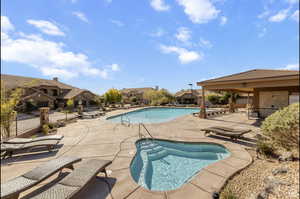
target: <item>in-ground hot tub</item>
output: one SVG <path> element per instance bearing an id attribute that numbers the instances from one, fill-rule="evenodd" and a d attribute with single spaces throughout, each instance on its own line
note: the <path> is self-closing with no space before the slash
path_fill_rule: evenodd
<path id="1" fill-rule="evenodd" d="M 230 152 L 224 147 L 220 145 L 207 143 L 196 143 L 180 142 L 151 139 L 142 139 L 136 142 L 137 152 L 131 164 L 131 174 L 136 183 L 147 189 L 155 191 L 162 191 L 173 190 L 178 188 L 187 182 L 204 167 L 230 156 Z"/>

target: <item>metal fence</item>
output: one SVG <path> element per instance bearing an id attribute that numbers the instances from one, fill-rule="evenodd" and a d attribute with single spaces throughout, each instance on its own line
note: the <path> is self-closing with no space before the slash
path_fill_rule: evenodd
<path id="1" fill-rule="evenodd" d="M 40 120 L 39 113 L 37 112 L 33 114 L 18 114 L 16 118 L 11 121 L 10 132 L 10 138 L 16 137 L 31 130 L 35 129 L 39 127 L 40 127 Z M 66 119 L 66 114 L 62 112 L 53 112 L 53 111 L 49 113 L 49 122 L 51 123 L 55 123 L 59 120 L 63 120 Z M 77 117 L 76 113 L 68 113 L 67 115 L 67 119 L 69 120 Z M 1 126 L 1 139 L 5 139 L 5 131 Z"/>

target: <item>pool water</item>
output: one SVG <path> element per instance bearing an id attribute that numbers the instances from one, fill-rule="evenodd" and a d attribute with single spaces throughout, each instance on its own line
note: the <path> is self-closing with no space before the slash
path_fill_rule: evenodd
<path id="1" fill-rule="evenodd" d="M 173 190 L 178 188 L 187 182 L 204 167 L 230 156 L 230 152 L 225 148 L 217 144 L 197 143 L 192 143 L 176 142 L 157 140 L 144 140 L 146 139 L 136 142 L 137 152 L 131 164 L 131 174 L 136 183 L 147 189 L 157 191 L 162 191 Z"/>
<path id="2" fill-rule="evenodd" d="M 146 108 L 139 110 L 130 112 L 116 116 L 111 117 L 107 118 L 109 121 L 120 123 L 122 120 L 126 121 L 130 121 L 130 123 L 159 123 L 169 121 L 174 119 L 178 117 L 198 112 L 201 110 L 198 108 Z"/>

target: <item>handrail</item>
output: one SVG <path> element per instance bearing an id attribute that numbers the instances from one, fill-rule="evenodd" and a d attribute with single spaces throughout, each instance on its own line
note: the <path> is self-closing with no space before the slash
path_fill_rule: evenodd
<path id="1" fill-rule="evenodd" d="M 154 138 L 151 134 L 143 123 L 139 123 L 139 137 L 142 138 L 141 130 L 141 126 L 145 129 L 147 133 L 151 138 L 151 139 L 155 139 Z"/>
<path id="2" fill-rule="evenodd" d="M 129 118 L 126 114 L 122 114 L 121 117 L 121 124 L 125 124 L 122 122 L 127 121 L 123 119 L 123 115 L 124 116 L 127 118 L 128 126 L 130 126 L 131 122 Z"/>

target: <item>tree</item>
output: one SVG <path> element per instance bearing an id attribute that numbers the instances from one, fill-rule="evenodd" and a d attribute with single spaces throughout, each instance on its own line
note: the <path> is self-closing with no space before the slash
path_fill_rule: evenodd
<path id="1" fill-rule="evenodd" d="M 106 103 L 114 103 L 112 104 L 116 103 L 121 102 L 122 98 L 122 94 L 116 89 L 112 89 L 114 88 L 110 89 L 104 94 L 104 98 Z"/>
<path id="2" fill-rule="evenodd" d="M 102 108 L 102 104 L 104 101 L 104 97 L 102 96 L 96 95 L 93 100 L 98 107 L 101 108 Z"/>
<path id="3" fill-rule="evenodd" d="M 73 112 L 72 111 L 74 107 L 74 103 L 73 99 L 68 99 L 66 104 L 69 111 L 69 112 Z"/>
<path id="4" fill-rule="evenodd" d="M 167 104 L 174 101 L 174 96 L 165 89 L 162 89 L 158 90 L 151 90 L 147 91 L 143 94 L 143 98 L 148 101 L 151 105 L 160 105 Z"/>
<path id="5" fill-rule="evenodd" d="M 3 137 L 10 137 L 11 130 L 11 126 L 15 118 L 17 113 L 15 110 L 15 109 L 17 105 L 20 101 L 21 97 L 23 93 L 23 89 L 21 88 L 17 88 L 9 91 L 6 91 L 5 86 L 3 82 L 1 82 L 1 129 L 1 133 Z"/>

